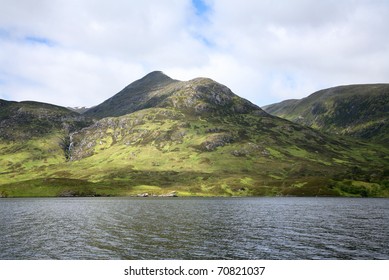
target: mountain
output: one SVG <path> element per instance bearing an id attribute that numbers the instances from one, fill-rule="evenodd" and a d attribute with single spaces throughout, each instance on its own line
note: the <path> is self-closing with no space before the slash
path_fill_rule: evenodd
<path id="1" fill-rule="evenodd" d="M 35 137 L 40 137 L 45 136 L 56 131 L 66 130 L 67 131 L 74 131 L 90 124 L 85 117 L 66 108 L 49 104 L 31 101 L 17 102 L 0 100 L 0 139 L 7 141 L 23 141 L 31 139 Z"/>
<path id="2" fill-rule="evenodd" d="M 100 118 L 125 115 L 142 109 L 153 107 L 161 101 L 164 97 L 160 90 L 171 84 L 178 82 L 163 74 L 161 71 L 155 71 L 132 83 L 115 95 L 102 103 L 88 110 L 84 115 L 95 118 Z"/>
<path id="3" fill-rule="evenodd" d="M 384 144 L 389 144 L 389 84 L 367 84 L 363 85 L 355 85 L 341 86 L 327 89 L 316 92 L 307 97 L 300 100 L 288 100 L 263 107 L 264 110 L 273 115 L 288 119 L 294 122 L 315 128 L 323 132 L 328 133 L 351 136 L 360 139 L 372 141 Z"/>
<path id="4" fill-rule="evenodd" d="M 389 196 L 388 148 L 365 142 L 324 134 L 317 130 L 270 115 L 257 106 L 233 93 L 229 88 L 208 78 L 197 78 L 186 82 L 172 79 L 157 70 L 132 83 L 120 92 L 101 104 L 92 108 L 82 115 L 64 109 L 75 118 L 83 118 L 84 124 L 64 134 L 60 122 L 53 133 L 40 136 L 36 134 L 26 142 L 15 138 L 13 142 L 0 140 L 0 195 L 5 196 L 64 196 L 157 194 L 161 195 L 177 191 L 178 195 L 225 196 L 275 195 L 326 196 Z M 25 130 L 34 130 L 32 126 L 26 125 Z M 6 118 L 11 112 L 4 112 Z M 59 142 L 58 135 L 63 137 Z"/>
<path id="5" fill-rule="evenodd" d="M 94 118 L 99 119 L 107 117 L 115 117 L 128 114 L 145 109 L 152 108 L 173 108 L 183 110 L 187 113 L 208 115 L 218 113 L 224 110 L 227 114 L 231 112 L 244 113 L 250 111 L 255 111 L 263 113 L 262 109 L 248 101 L 238 97 L 234 94 L 225 86 L 206 78 L 199 78 L 186 82 L 174 80 L 159 71 L 155 71 L 132 83 L 118 93 L 101 104 L 87 111 L 84 115 Z"/>

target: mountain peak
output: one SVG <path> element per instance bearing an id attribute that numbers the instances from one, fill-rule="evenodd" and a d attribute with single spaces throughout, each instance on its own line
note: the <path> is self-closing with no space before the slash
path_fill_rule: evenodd
<path id="1" fill-rule="evenodd" d="M 161 71 L 153 71 L 146 75 L 142 78 L 138 80 L 137 80 L 126 87 L 125 89 L 130 88 L 138 88 L 140 87 L 150 89 L 157 87 L 164 86 L 169 84 L 173 82 L 177 82 L 177 80 L 173 80 L 173 79 L 166 75 Z"/>
<path id="2" fill-rule="evenodd" d="M 164 75 L 163 71 L 157 70 L 155 71 L 153 71 L 144 76 L 143 78 L 157 78 L 164 77 L 171 78 L 169 77 L 165 74 Z"/>
<path id="3" fill-rule="evenodd" d="M 91 117 L 102 118 L 110 116 L 121 116 L 142 109 L 151 107 L 155 104 L 149 101 L 152 99 L 152 93 L 173 83 L 177 83 L 178 81 L 173 79 L 166 75 L 161 71 L 153 71 L 142 78 L 133 82 L 118 93 L 105 101 L 99 105 L 96 106 L 85 112 L 86 115 Z"/>

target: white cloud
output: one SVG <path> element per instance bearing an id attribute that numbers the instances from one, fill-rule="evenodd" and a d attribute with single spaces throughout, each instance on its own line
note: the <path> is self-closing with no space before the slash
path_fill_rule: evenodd
<path id="1" fill-rule="evenodd" d="M 264 80 L 257 85 L 258 91 L 254 101 L 259 104 L 264 105 L 263 101 L 270 95 L 275 99 L 292 98 L 305 96 L 314 90 L 346 83 L 354 83 L 387 82 L 389 60 L 384 59 L 389 53 L 389 39 L 385 34 L 385 30 L 389 23 L 387 15 L 389 11 L 389 5 L 383 1 L 276 1 L 245 1 L 244 5 L 239 5 L 238 1 L 229 1 L 213 0 L 214 14 L 212 30 L 209 34 L 215 38 L 217 43 L 239 62 L 247 67 L 251 67 Z"/>
<path id="2" fill-rule="evenodd" d="M 298 0 L 291 1 L 217 0 L 204 0 L 200 11 L 188 0 L 157 0 L 139 1 L 117 0 L 113 2 L 93 0 L 42 0 L 38 1 L 20 0 L 3 0 L 0 12 L 0 97 L 15 100 L 31 99 L 69 106 L 95 105 L 119 91 L 129 83 L 154 70 L 161 70 L 172 77 L 185 80 L 200 76 L 207 76 L 228 86 L 236 93 L 260 105 L 275 102 L 287 98 L 304 97 L 315 90 L 340 84 L 388 82 L 389 72 L 389 38 L 386 33 L 389 25 L 389 2 L 379 0 L 367 1 L 360 0 L 330 1 Z"/>

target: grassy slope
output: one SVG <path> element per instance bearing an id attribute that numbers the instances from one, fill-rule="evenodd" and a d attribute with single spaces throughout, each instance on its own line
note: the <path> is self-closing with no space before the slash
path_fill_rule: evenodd
<path id="1" fill-rule="evenodd" d="M 266 106 L 264 108 L 268 113 L 305 125 L 327 132 L 335 134 L 346 135 L 386 145 L 389 143 L 389 124 L 387 121 L 389 117 L 389 84 L 371 84 L 367 85 L 359 85 L 341 86 L 319 91 L 307 97 L 300 100 L 290 100 Z"/>
<path id="2" fill-rule="evenodd" d="M 82 116 L 77 113 L 62 107 L 49 104 L 30 101 L 16 102 L 0 100 L 0 139 L 4 141 L 26 141 L 35 137 L 42 137 L 52 133 L 52 131 L 65 130 L 76 130 L 90 123 Z"/>
<path id="3" fill-rule="evenodd" d="M 79 160 L 65 162 L 62 151 L 58 147 L 58 135 L 52 135 L 43 142 L 39 139 L 31 141 L 23 146 L 16 144 L 3 145 L 0 151 L 1 166 L 7 166 L 0 171 L 0 194 L 11 196 L 103 195 L 131 195 L 145 192 L 159 194 L 178 191 L 180 195 L 308 195 L 389 196 L 388 186 L 384 179 L 385 167 L 388 160 L 386 149 L 373 145 L 347 142 L 350 146 L 345 146 L 336 140 L 323 136 L 323 143 L 317 143 L 316 132 L 299 128 L 300 132 L 293 130 L 298 126 L 280 119 L 275 124 L 273 119 L 246 114 L 239 117 L 221 116 L 205 120 L 199 116 L 185 117 L 178 111 L 160 108 L 143 111 L 122 117 L 102 119 L 93 129 L 85 130 L 77 136 L 91 149 L 81 149 L 82 153 Z M 125 129 L 121 129 L 126 124 L 131 124 Z"/>

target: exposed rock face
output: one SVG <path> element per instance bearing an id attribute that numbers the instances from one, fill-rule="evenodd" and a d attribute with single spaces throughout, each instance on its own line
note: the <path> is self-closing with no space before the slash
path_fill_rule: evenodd
<path id="1" fill-rule="evenodd" d="M 218 134 L 214 134 L 209 137 L 207 137 L 206 141 L 205 141 L 200 145 L 199 150 L 204 151 L 214 151 L 216 148 L 221 147 L 222 147 L 231 143 L 234 142 L 234 138 L 231 134 L 227 133 L 222 133 Z"/>
<path id="2" fill-rule="evenodd" d="M 176 83 L 174 90 L 159 106 L 164 107 L 168 107 L 170 106 L 194 114 L 204 114 L 208 115 L 221 114 L 242 114 L 256 112 L 259 114 L 263 114 L 262 110 L 257 106 L 246 100 L 237 96 L 227 87 L 207 78 L 199 78 L 184 82 Z"/>

